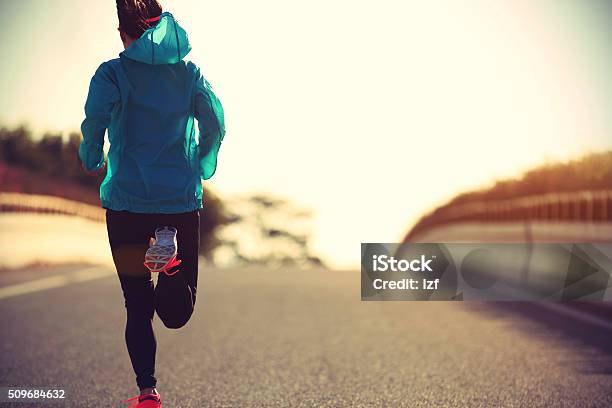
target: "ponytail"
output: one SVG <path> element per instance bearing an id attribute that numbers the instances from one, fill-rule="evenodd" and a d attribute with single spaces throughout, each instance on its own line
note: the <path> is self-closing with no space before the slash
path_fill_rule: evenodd
<path id="1" fill-rule="evenodd" d="M 138 39 L 149 28 L 151 24 L 156 24 L 150 20 L 159 16 L 162 12 L 162 8 L 157 0 L 116 0 L 117 9 L 117 13 L 119 21 L 119 29 L 133 39 Z"/>

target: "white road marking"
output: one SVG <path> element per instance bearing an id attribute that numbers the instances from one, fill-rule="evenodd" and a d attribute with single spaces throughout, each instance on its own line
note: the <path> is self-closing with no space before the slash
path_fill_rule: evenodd
<path id="1" fill-rule="evenodd" d="M 106 267 L 94 267 L 92 268 L 86 269 L 75 273 L 71 276 L 74 282 L 83 282 L 100 278 L 105 277 L 114 273 L 110 268 Z"/>
<path id="2" fill-rule="evenodd" d="M 57 275 L 12 285 L 0 288 L 0 299 L 8 298 L 21 295 L 45 290 L 69 285 L 75 283 L 84 282 L 101 278 L 106 277 L 114 273 L 111 268 L 96 266 L 72 273 L 63 275 Z"/>

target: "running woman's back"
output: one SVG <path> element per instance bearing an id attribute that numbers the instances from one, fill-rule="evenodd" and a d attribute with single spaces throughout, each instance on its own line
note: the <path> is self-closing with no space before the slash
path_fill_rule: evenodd
<path id="1" fill-rule="evenodd" d="M 217 98 L 195 64 L 182 60 L 191 48 L 186 34 L 170 13 L 162 13 L 156 25 L 147 31 L 116 58 L 102 64 L 92 79 L 85 108 L 86 118 L 82 125 L 84 140 L 80 150 L 81 157 L 87 169 L 94 170 L 103 164 L 102 148 L 104 131 L 107 127 L 110 145 L 107 175 L 100 189 L 102 205 L 108 209 L 147 213 L 175 213 L 191 211 L 202 207 L 202 192 L 200 179 L 210 178 L 215 171 L 217 154 L 224 132 L 223 110 Z M 194 118 L 198 120 L 200 137 Z"/>

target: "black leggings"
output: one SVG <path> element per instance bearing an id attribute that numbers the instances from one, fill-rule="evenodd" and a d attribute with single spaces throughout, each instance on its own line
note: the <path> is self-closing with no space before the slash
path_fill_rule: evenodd
<path id="1" fill-rule="evenodd" d="M 152 325 L 153 316 L 155 311 L 166 327 L 175 329 L 184 326 L 192 315 L 195 303 L 198 272 L 199 227 L 200 219 L 198 211 L 176 214 L 146 214 L 107 210 L 106 215 L 108 235 L 113 258 L 119 277 L 127 311 L 127 321 L 125 335 L 128 351 L 136 377 L 137 383 L 140 389 L 156 386 L 155 367 L 156 341 Z M 149 239 L 154 236 L 155 228 L 171 225 L 177 229 L 178 254 L 177 258 L 183 262 L 176 268 L 180 271 L 172 276 L 160 273 L 155 288 L 150 272 L 143 265 L 145 253 L 149 246 Z"/>

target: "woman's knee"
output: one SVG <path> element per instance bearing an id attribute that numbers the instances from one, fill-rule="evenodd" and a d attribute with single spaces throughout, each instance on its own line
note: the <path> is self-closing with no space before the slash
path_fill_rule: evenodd
<path id="1" fill-rule="evenodd" d="M 128 318 L 143 319 L 152 319 L 155 310 L 154 303 L 154 294 L 153 283 L 150 278 L 122 276 L 121 279 L 121 284 L 124 296 L 126 310 L 127 308 Z"/>
<path id="2" fill-rule="evenodd" d="M 126 307 L 127 311 L 128 319 L 132 320 L 150 320 L 153 318 L 155 310 L 153 302 L 126 302 Z"/>

